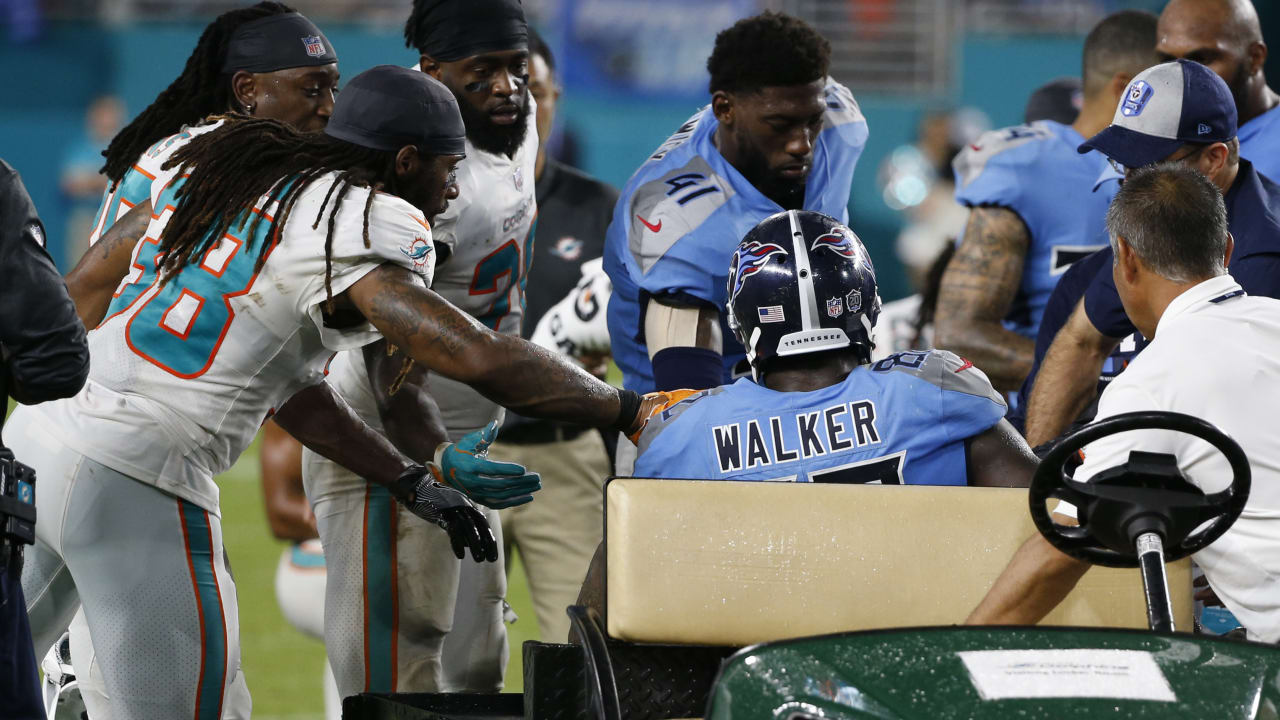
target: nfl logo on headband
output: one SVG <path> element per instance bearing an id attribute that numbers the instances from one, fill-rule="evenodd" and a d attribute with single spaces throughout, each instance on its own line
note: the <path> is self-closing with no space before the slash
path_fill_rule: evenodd
<path id="1" fill-rule="evenodd" d="M 313 35 L 300 38 L 304 45 L 306 54 L 311 57 L 322 57 L 327 54 L 320 36 Z"/>

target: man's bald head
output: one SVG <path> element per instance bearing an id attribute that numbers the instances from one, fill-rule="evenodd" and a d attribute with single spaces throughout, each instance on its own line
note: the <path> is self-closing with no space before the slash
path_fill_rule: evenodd
<path id="1" fill-rule="evenodd" d="M 1157 52 L 1162 62 L 1184 57 L 1212 68 L 1231 88 L 1242 122 L 1256 114 L 1251 106 L 1267 86 L 1261 70 L 1267 55 L 1256 10 L 1250 0 L 1171 0 L 1160 15 L 1157 33 Z"/>

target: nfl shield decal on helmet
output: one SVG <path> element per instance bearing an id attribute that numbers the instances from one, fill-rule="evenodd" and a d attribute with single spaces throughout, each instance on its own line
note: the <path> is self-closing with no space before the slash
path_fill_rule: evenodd
<path id="1" fill-rule="evenodd" d="M 320 36 L 304 36 L 301 39 L 305 47 L 306 54 L 311 57 L 322 57 L 327 54 Z"/>
<path id="2" fill-rule="evenodd" d="M 414 263 L 415 269 L 420 270 L 425 267 L 429 260 L 433 249 L 431 243 L 419 236 L 415 238 L 411 244 L 407 247 L 401 247 L 400 251 Z"/>
<path id="3" fill-rule="evenodd" d="M 837 297 L 828 299 L 826 303 L 826 308 L 828 316 L 834 318 L 838 317 L 844 313 L 844 303 L 842 298 Z"/>
<path id="4" fill-rule="evenodd" d="M 849 312 L 851 313 L 855 313 L 860 311 L 862 307 L 862 296 L 860 290 L 855 289 L 849 292 L 845 298 L 845 303 Z"/>

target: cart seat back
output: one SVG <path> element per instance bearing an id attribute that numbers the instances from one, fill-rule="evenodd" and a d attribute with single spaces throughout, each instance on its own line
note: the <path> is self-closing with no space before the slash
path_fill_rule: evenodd
<path id="1" fill-rule="evenodd" d="M 1020 545 L 1036 531 L 1029 515 L 1026 489 L 628 479 L 613 479 L 606 487 L 606 624 L 610 637 L 637 642 L 739 646 L 779 639 L 843 631 L 961 623 L 989 589 Z M 1147 628 L 1143 587 L 1137 570 L 1094 567 L 1042 625 Z M 1192 607 L 1189 559 L 1168 566 L 1175 621 L 1179 629 L 1190 630 Z"/>

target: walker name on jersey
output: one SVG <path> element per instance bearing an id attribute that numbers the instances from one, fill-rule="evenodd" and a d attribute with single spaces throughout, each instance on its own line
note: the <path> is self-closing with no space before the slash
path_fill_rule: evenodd
<path id="1" fill-rule="evenodd" d="M 793 415 L 799 446 L 788 447 L 783 430 L 783 419 L 779 416 L 769 417 L 766 431 L 756 419 L 710 428 L 720 473 L 724 474 L 828 455 L 880 443 L 881 437 L 876 424 L 876 410 L 873 401 L 863 400 L 832 405 L 820 410 Z"/>

